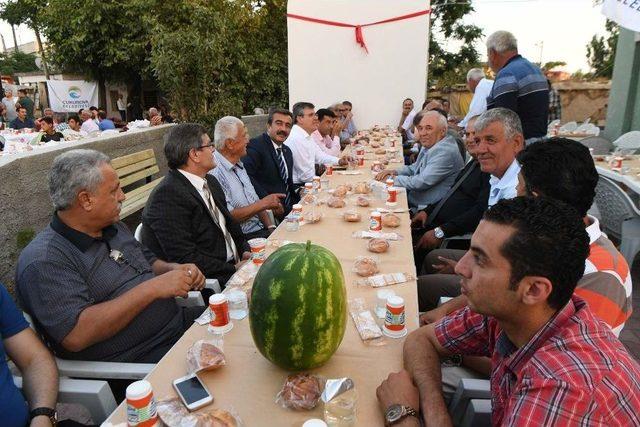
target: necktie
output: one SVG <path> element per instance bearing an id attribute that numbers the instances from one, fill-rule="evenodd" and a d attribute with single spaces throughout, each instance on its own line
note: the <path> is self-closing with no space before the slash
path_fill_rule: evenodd
<path id="1" fill-rule="evenodd" d="M 277 148 L 276 151 L 278 156 L 279 164 L 279 168 L 280 174 L 285 186 L 285 192 L 286 196 L 284 201 L 284 205 L 289 206 L 290 199 L 287 173 L 282 152 L 282 148 Z"/>
<path id="2" fill-rule="evenodd" d="M 223 218 L 221 213 L 215 204 L 211 193 L 208 184 L 205 182 L 203 185 L 203 190 L 207 206 L 214 220 L 223 233 L 226 244 L 230 247 L 235 261 L 239 260 L 237 249 L 232 237 L 225 226 L 223 226 Z"/>

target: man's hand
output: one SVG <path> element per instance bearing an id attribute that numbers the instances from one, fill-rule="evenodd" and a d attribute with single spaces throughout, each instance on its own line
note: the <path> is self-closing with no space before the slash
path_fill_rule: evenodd
<path id="1" fill-rule="evenodd" d="M 458 261 L 457 261 L 439 256 L 438 259 L 443 263 L 439 264 L 432 264 L 433 268 L 436 269 L 439 274 L 455 274 L 455 267 Z"/>
<path id="2" fill-rule="evenodd" d="M 280 216 L 284 215 L 284 208 L 282 204 L 279 204 L 278 207 L 272 209 L 273 214 L 276 216 Z"/>
<path id="3" fill-rule="evenodd" d="M 384 414 L 388 407 L 394 404 L 409 406 L 418 412 L 420 399 L 418 390 L 413 383 L 412 379 L 408 371 L 403 369 L 399 372 L 389 374 L 388 378 L 381 383 L 376 390 L 376 394 L 378 399 L 380 407 Z M 407 426 L 412 425 L 419 425 L 419 421 L 417 417 L 408 416 L 396 425 L 404 425 L 406 419 Z"/>
<path id="4" fill-rule="evenodd" d="M 206 279 L 204 275 L 195 264 L 190 263 L 188 264 L 177 264 L 176 269 L 186 271 L 188 276 L 192 279 L 192 290 L 200 290 L 204 288 L 206 281 Z"/>
<path id="5" fill-rule="evenodd" d="M 428 218 L 427 213 L 424 211 L 420 211 L 412 218 L 411 223 L 411 227 L 414 228 L 424 228 L 427 220 Z"/>
<path id="6" fill-rule="evenodd" d="M 434 309 L 426 312 L 422 314 L 419 318 L 419 322 L 420 326 L 423 326 L 431 323 L 435 323 L 447 315 L 447 311 L 442 309 L 443 305 Z"/>
<path id="7" fill-rule="evenodd" d="M 430 230 L 425 232 L 423 236 L 419 239 L 415 246 L 416 249 L 433 249 L 439 247 L 443 240 L 444 239 L 436 238 L 434 230 Z"/>
<path id="8" fill-rule="evenodd" d="M 193 280 L 191 276 L 189 276 L 188 271 L 183 269 L 177 269 L 168 272 L 156 277 L 160 285 L 156 287 L 156 290 L 159 294 L 159 298 L 163 298 L 165 299 L 177 297 L 187 297 L 188 293 L 192 288 Z"/>
<path id="9" fill-rule="evenodd" d="M 397 175 L 397 172 L 394 170 L 385 169 L 377 174 L 374 178 L 378 181 L 385 181 L 388 177 Z"/>
<path id="10" fill-rule="evenodd" d="M 51 421 L 50 420 L 47 416 L 42 415 L 36 417 L 32 419 L 30 423 L 30 427 L 51 427 L 52 425 Z"/>
<path id="11" fill-rule="evenodd" d="M 331 135 L 332 137 L 339 136 L 343 129 L 343 126 L 340 120 L 336 120 L 332 128 Z"/>
<path id="12" fill-rule="evenodd" d="M 261 201 L 263 204 L 263 209 L 276 209 L 281 206 L 281 201 L 287 196 L 282 193 L 274 193 L 268 195 L 261 199 Z"/>
<path id="13" fill-rule="evenodd" d="M 342 156 L 339 160 L 338 165 L 343 166 L 344 166 L 348 165 L 349 161 L 352 158 L 349 156 Z"/>

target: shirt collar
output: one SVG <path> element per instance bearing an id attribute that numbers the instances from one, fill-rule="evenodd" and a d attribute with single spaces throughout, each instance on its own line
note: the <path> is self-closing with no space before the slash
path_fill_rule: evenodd
<path id="1" fill-rule="evenodd" d="M 241 169 L 243 169 L 243 165 L 241 161 L 239 161 L 235 164 L 231 163 L 227 158 L 218 151 L 214 151 L 214 156 L 218 165 L 229 171 L 233 170 L 234 167 L 237 166 Z"/>
<path id="2" fill-rule="evenodd" d="M 590 245 L 599 239 L 603 234 L 599 225 L 599 220 L 595 217 L 588 215 L 587 217 L 590 224 L 585 228 L 589 236 L 590 241 L 589 242 Z"/>
<path id="3" fill-rule="evenodd" d="M 502 68 L 506 67 L 508 64 L 520 58 L 521 58 L 521 56 L 520 54 L 516 54 L 516 55 L 510 58 L 505 64 Z"/>
<path id="4" fill-rule="evenodd" d="M 76 246 L 81 252 L 86 252 L 94 242 L 104 242 L 112 239 L 118 232 L 117 228 L 113 225 L 110 225 L 102 229 L 102 238 L 95 238 L 72 228 L 66 224 L 58 217 L 57 212 L 55 212 L 50 225 L 53 230 Z"/>
<path id="5" fill-rule="evenodd" d="M 303 128 L 296 124 L 296 125 L 293 126 L 290 135 L 295 134 L 296 136 L 300 136 L 306 139 L 310 138 L 310 134 L 306 132 Z"/>
<path id="6" fill-rule="evenodd" d="M 282 146 L 277 144 L 269 137 L 269 139 L 272 143 L 273 146 L 275 150 L 282 149 Z"/>
<path id="7" fill-rule="evenodd" d="M 523 347 L 517 348 L 509 339 L 503 330 L 497 338 L 495 349 L 501 357 L 505 359 L 506 368 L 515 374 L 528 362 L 535 352 L 539 349 L 552 337 L 560 335 L 562 331 L 575 313 L 584 308 L 586 303 L 579 297 L 573 295 L 568 303 L 554 314 L 536 334 Z"/>
<path id="8" fill-rule="evenodd" d="M 179 172 L 186 177 L 189 182 L 199 191 L 202 191 L 204 184 L 206 181 L 205 179 L 192 173 L 186 171 L 181 169 L 178 169 L 178 173 Z"/>
<path id="9" fill-rule="evenodd" d="M 515 180 L 517 186 L 517 176 L 520 170 L 520 165 L 515 158 L 501 179 L 491 174 L 490 181 L 490 185 L 495 188 L 502 189 L 511 186 Z"/>

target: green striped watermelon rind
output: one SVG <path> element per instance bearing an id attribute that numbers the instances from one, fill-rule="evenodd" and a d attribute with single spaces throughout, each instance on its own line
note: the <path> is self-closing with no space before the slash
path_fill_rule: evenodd
<path id="1" fill-rule="evenodd" d="M 271 254 L 260 268 L 253 285 L 249 314 L 250 328 L 254 342 L 263 356 L 281 368 L 291 371 L 298 371 L 316 368 L 327 362 L 338 348 L 344 336 L 347 319 L 347 302 L 344 275 L 340 263 L 333 253 L 323 247 L 308 242 L 305 244 L 287 244 Z"/>

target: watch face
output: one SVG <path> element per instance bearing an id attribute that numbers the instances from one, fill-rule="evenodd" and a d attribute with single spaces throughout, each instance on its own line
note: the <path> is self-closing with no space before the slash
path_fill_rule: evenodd
<path id="1" fill-rule="evenodd" d="M 388 423 L 392 423 L 400 419 L 402 415 L 402 406 L 398 404 L 395 404 L 390 406 L 387 410 L 386 415 L 386 419 Z"/>

